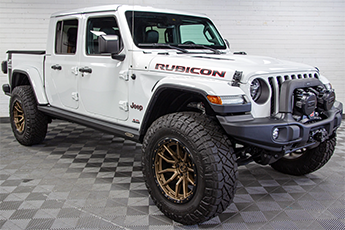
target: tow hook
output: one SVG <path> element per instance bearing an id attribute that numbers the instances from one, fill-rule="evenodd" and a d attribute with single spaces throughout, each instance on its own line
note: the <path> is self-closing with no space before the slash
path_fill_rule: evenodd
<path id="1" fill-rule="evenodd" d="M 320 129 L 312 131 L 311 134 L 311 135 L 310 139 L 313 140 L 320 142 L 324 142 L 327 138 L 328 137 L 328 133 L 325 128 L 320 128 Z"/>

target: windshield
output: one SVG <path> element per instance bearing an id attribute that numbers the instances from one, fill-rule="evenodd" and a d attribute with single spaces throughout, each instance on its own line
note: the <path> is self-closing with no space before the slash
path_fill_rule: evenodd
<path id="1" fill-rule="evenodd" d="M 186 49 L 203 49 L 207 48 L 220 49 L 227 49 L 224 42 L 217 30 L 210 20 L 206 18 L 173 14 L 133 11 L 127 11 L 126 14 L 127 21 L 132 34 L 135 45 L 142 48 L 167 48 L 180 47 Z"/>

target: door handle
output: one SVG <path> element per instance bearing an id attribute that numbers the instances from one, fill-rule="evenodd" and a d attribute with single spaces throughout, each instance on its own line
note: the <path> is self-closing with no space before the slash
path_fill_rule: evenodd
<path id="1" fill-rule="evenodd" d="M 81 67 L 83 68 L 79 68 L 79 71 L 83 73 L 90 73 L 91 74 L 92 73 L 92 69 L 88 67 Z"/>
<path id="2" fill-rule="evenodd" d="M 62 67 L 60 65 L 56 64 L 50 67 L 54 70 L 62 70 Z"/>

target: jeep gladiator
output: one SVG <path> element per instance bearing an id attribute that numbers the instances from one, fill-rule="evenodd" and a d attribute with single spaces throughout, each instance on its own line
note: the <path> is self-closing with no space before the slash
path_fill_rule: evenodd
<path id="1" fill-rule="evenodd" d="M 173 220 L 186 224 L 200 223 L 220 214 L 230 205 L 234 197 L 237 181 L 237 167 L 253 161 L 263 165 L 269 165 L 279 172 L 295 175 L 309 174 L 325 165 L 332 155 L 336 144 L 336 130 L 341 125 L 343 105 L 335 99 L 335 93 L 330 83 L 316 68 L 306 65 L 265 57 L 247 55 L 243 52 L 231 52 L 228 43 L 207 16 L 176 11 L 156 9 L 148 7 L 111 5 L 73 10 L 56 13 L 51 16 L 46 51 L 9 50 L 7 60 L 2 63 L 2 71 L 8 75 L 9 83 L 2 86 L 4 93 L 10 96 L 10 121 L 15 138 L 22 144 L 28 146 L 40 143 L 45 139 L 49 122 L 53 119 L 62 119 L 91 127 L 142 143 L 142 169 L 146 185 L 152 199 L 161 211 Z"/>

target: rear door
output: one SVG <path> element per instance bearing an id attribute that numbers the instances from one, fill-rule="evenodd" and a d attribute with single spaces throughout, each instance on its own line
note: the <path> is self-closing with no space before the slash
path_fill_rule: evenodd
<path id="1" fill-rule="evenodd" d="M 55 30 L 54 48 L 50 55 L 47 55 L 46 60 L 46 85 L 49 99 L 51 105 L 61 108 L 72 109 L 77 109 L 79 106 L 79 95 L 77 91 L 78 74 L 79 58 L 80 60 L 79 49 L 79 39 L 78 34 L 80 34 L 80 26 L 81 18 L 79 14 L 68 18 L 60 19 L 56 19 Z"/>

